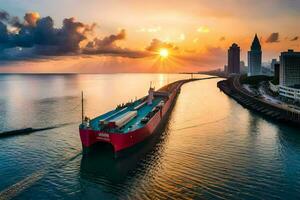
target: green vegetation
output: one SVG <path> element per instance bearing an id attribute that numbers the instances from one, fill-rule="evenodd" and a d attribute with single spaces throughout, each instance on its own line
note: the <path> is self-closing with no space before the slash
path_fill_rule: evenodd
<path id="1" fill-rule="evenodd" d="M 249 84 L 249 85 L 257 87 L 259 84 L 260 83 L 264 81 L 269 81 L 273 80 L 273 77 L 271 76 L 260 75 L 256 76 L 252 76 L 248 77 L 247 75 L 242 75 L 240 79 L 241 84 Z"/>

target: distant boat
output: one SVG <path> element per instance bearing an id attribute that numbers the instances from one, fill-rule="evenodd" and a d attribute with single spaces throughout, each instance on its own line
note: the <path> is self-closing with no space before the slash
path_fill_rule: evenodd
<path id="1" fill-rule="evenodd" d="M 166 121 L 172 109 L 178 94 L 179 94 L 181 85 L 191 80 L 182 80 L 167 85 L 156 91 L 150 84 L 150 87 L 147 96 L 132 102 L 117 106 L 116 109 L 99 116 L 91 120 L 87 118 L 83 119 L 79 127 L 80 136 L 84 152 L 88 152 L 94 144 L 101 142 L 111 144 L 116 157 L 120 153 L 136 145 L 149 137 L 162 127 L 164 121 Z"/>

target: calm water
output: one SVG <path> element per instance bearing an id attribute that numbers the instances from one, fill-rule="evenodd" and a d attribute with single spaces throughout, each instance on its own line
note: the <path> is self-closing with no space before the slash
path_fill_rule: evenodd
<path id="1" fill-rule="evenodd" d="M 78 134 L 78 124 L 80 120 L 80 91 L 85 90 L 86 115 L 92 117 L 111 109 L 117 104 L 145 95 L 151 81 L 158 87 L 181 78 L 188 78 L 188 75 L 136 74 L 115 74 L 113 75 L 0 75 L 0 132 L 26 127 L 41 127 L 58 126 L 58 128 L 27 135 L 0 139 L 0 196 L 15 199 L 179 199 L 300 199 L 300 133 L 297 129 L 268 121 L 245 109 L 222 93 L 216 87 L 217 79 L 194 82 L 184 85 L 165 129 L 161 133 L 147 142 L 133 154 L 126 158 L 113 160 L 110 151 L 103 151 L 84 158 L 81 153 L 81 145 Z"/>

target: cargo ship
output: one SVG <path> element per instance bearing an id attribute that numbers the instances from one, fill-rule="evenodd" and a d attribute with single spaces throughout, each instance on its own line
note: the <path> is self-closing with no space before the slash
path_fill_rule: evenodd
<path id="1" fill-rule="evenodd" d="M 177 97 L 180 92 L 181 85 L 192 80 L 188 79 L 174 82 L 163 87 L 158 90 L 150 86 L 148 91 L 148 95 L 138 100 L 117 106 L 114 110 L 110 111 L 91 120 L 87 117 L 83 117 L 83 106 L 82 109 L 82 122 L 79 127 L 80 136 L 84 153 L 88 153 L 96 143 L 108 143 L 112 145 L 116 157 L 121 153 L 142 142 L 152 135 L 160 129 L 169 116 Z"/>

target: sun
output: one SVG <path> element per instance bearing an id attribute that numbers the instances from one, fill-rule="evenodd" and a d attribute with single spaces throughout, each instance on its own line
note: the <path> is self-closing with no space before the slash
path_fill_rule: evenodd
<path id="1" fill-rule="evenodd" d="M 164 48 L 165 49 L 160 49 L 159 54 L 161 58 L 167 58 L 169 55 L 169 51 L 168 50 Z"/>

